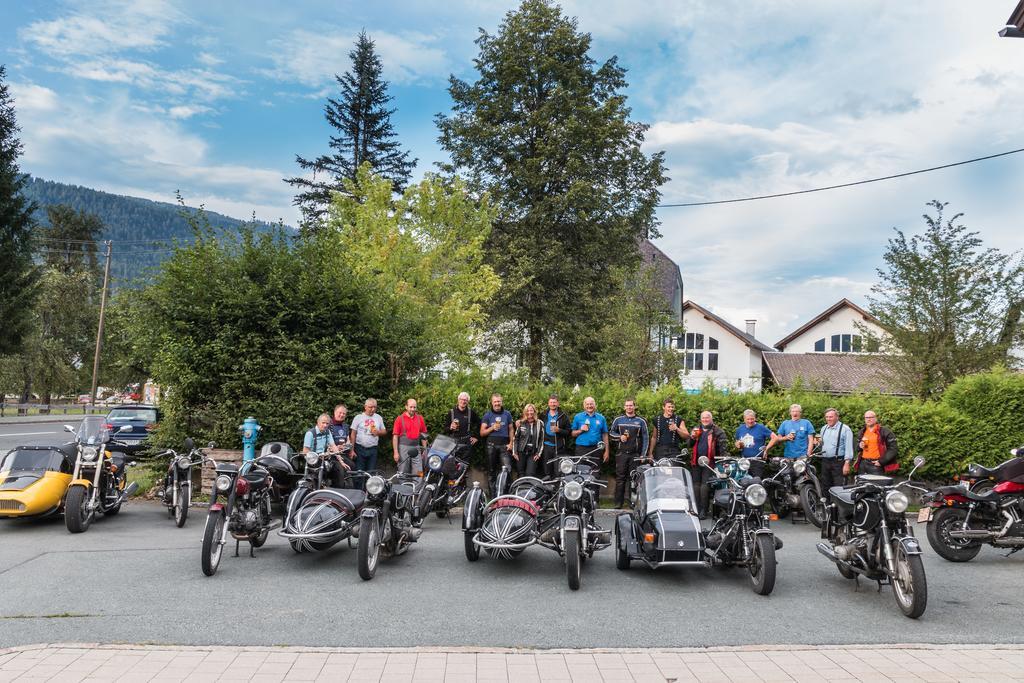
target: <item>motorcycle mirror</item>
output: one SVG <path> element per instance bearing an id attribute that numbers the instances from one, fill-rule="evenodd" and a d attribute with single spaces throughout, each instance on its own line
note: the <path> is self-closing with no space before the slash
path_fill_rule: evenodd
<path id="1" fill-rule="evenodd" d="M 926 462 L 924 456 L 917 456 L 913 459 L 913 463 L 916 468 L 920 467 Z"/>
<path id="2" fill-rule="evenodd" d="M 194 448 L 194 440 L 190 437 L 186 437 L 184 441 L 183 448 L 184 452 L 191 452 Z"/>
<path id="3" fill-rule="evenodd" d="M 63 427 L 64 431 L 72 433 L 76 432 L 75 431 L 75 429 L 70 425 L 65 424 Z"/>
<path id="4" fill-rule="evenodd" d="M 698 464 L 703 467 L 707 467 L 708 466 L 709 460 L 707 456 L 700 456 L 698 460 Z"/>
<path id="5" fill-rule="evenodd" d="M 1018 457 L 1024 454 L 1024 448 L 1015 448 L 1010 450 L 1010 454 L 1016 457 Z"/>

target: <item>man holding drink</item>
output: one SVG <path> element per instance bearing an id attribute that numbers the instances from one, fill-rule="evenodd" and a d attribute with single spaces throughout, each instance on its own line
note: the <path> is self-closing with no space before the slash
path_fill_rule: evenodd
<path id="1" fill-rule="evenodd" d="M 670 399 L 664 399 L 663 404 L 663 412 L 654 419 L 654 434 L 650 446 L 651 454 L 654 459 L 659 459 L 667 457 L 678 457 L 689 440 L 689 434 L 685 422 L 677 417 L 674 412 L 674 402 Z"/>
<path id="2" fill-rule="evenodd" d="M 609 430 L 609 437 L 618 441 L 618 446 L 615 465 L 616 481 L 614 500 L 616 508 L 622 508 L 624 504 L 627 482 L 634 465 L 634 460 L 642 455 L 647 455 L 649 436 L 647 422 L 636 413 L 635 399 L 629 398 L 624 403 L 624 414 L 615 418 Z"/>
<path id="3" fill-rule="evenodd" d="M 542 453 L 542 459 L 546 476 L 550 478 L 556 476 L 558 458 L 567 451 L 567 442 L 571 429 L 570 419 L 567 414 L 561 411 L 559 397 L 555 394 L 550 394 L 548 401 L 548 409 L 541 417 L 544 422 L 544 437 Z"/>
<path id="4" fill-rule="evenodd" d="M 596 411 L 596 402 L 594 398 L 587 396 L 583 402 L 584 411 L 576 414 L 573 420 L 571 433 L 575 440 L 575 455 L 584 457 L 581 461 L 592 466 L 596 471 L 600 466 L 601 462 L 607 462 L 609 458 L 608 424 L 606 418 Z"/>
<path id="5" fill-rule="evenodd" d="M 364 411 L 353 418 L 350 430 L 350 438 L 356 454 L 355 464 L 357 470 L 369 472 L 376 469 L 376 465 L 379 439 L 387 433 L 383 418 L 377 412 L 377 400 L 369 397 L 364 404 Z"/>
<path id="6" fill-rule="evenodd" d="M 510 436 L 513 418 L 510 412 L 504 409 L 502 395 L 494 394 L 491 398 L 491 410 L 485 413 L 482 420 L 480 430 L 480 436 L 486 440 L 486 448 L 488 467 L 489 486 L 492 498 L 494 495 L 494 484 L 499 470 L 506 465 L 513 471 L 512 458 L 513 445 Z"/>

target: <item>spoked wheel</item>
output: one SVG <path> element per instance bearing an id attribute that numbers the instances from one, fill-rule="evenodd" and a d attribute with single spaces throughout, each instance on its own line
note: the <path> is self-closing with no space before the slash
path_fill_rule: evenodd
<path id="1" fill-rule="evenodd" d="M 378 532 L 378 524 L 374 518 L 364 517 L 361 521 L 360 526 L 357 557 L 359 576 L 364 580 L 373 579 L 378 562 L 380 546 Z"/>
<path id="2" fill-rule="evenodd" d="M 565 533 L 565 560 L 568 583 L 571 590 L 578 590 L 580 586 L 581 578 L 580 545 L 580 533 L 575 531 Z"/>
<path id="3" fill-rule="evenodd" d="M 475 562 L 479 559 L 480 549 L 473 541 L 476 532 L 473 530 L 466 530 L 464 533 L 464 540 L 465 552 L 467 560 L 471 562 Z"/>
<path id="4" fill-rule="evenodd" d="M 824 509 L 816 489 L 813 485 L 806 485 L 802 487 L 800 492 L 801 502 L 805 517 L 817 528 L 821 528 L 824 522 Z"/>
<path id="5" fill-rule="evenodd" d="M 72 533 L 82 533 L 88 529 L 93 519 L 95 512 L 89 508 L 89 500 L 88 489 L 84 486 L 79 485 L 68 489 L 65 505 L 65 520 L 67 529 Z"/>
<path id="6" fill-rule="evenodd" d="M 218 510 L 208 515 L 204 534 L 202 550 L 202 571 L 207 576 L 213 576 L 216 572 L 222 556 L 223 548 L 221 541 L 227 521 L 223 510 Z"/>
<path id="7" fill-rule="evenodd" d="M 978 555 L 983 545 L 978 541 L 953 538 L 949 536 L 949 532 L 963 530 L 967 513 L 964 509 L 944 507 L 935 511 L 927 526 L 926 533 L 929 543 L 935 552 L 948 561 L 955 562 L 965 562 L 969 561 Z"/>
<path id="8" fill-rule="evenodd" d="M 893 590 L 897 603 L 905 616 L 916 619 L 924 613 L 927 602 L 927 584 L 922 560 L 920 555 L 912 555 L 908 554 L 902 544 L 897 541 L 893 543 L 896 562 L 896 574 L 892 579 Z"/>
<path id="9" fill-rule="evenodd" d="M 754 540 L 749 568 L 753 591 L 760 595 L 767 595 L 771 593 L 774 587 L 776 574 L 775 544 L 773 535 L 767 534 L 757 534 Z"/>
<path id="10" fill-rule="evenodd" d="M 190 486 L 186 484 L 180 484 L 178 489 L 177 504 L 174 508 L 174 517 L 177 528 L 182 528 L 186 523 L 188 515 L 190 503 Z"/>

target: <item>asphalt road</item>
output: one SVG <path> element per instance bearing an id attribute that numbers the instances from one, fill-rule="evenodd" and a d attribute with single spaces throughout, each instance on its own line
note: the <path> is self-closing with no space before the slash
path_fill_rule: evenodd
<path id="1" fill-rule="evenodd" d="M 59 421 L 48 422 L 14 423 L 6 423 L 0 424 L 0 455 L 5 454 L 9 449 L 23 445 L 58 445 L 73 440 L 73 436 L 63 431 L 63 425 L 67 424 L 77 428 L 82 416 L 67 416 Z"/>
<path id="2" fill-rule="evenodd" d="M 357 575 L 356 552 L 342 543 L 326 553 L 297 555 L 275 534 L 253 559 L 225 554 L 217 575 L 209 579 L 200 572 L 200 548 L 205 512 L 194 508 L 186 528 L 177 530 L 159 505 L 133 501 L 117 517 L 97 520 L 86 534 L 70 536 L 61 521 L 0 521 L 0 646 L 41 642 L 138 642 L 174 644 L 374 646 L 433 646 L 618 647 L 796 643 L 802 644 L 1024 642 L 1020 617 L 1023 605 L 1024 553 L 1006 559 L 988 547 L 968 565 L 944 562 L 925 547 L 929 594 L 928 612 L 917 622 L 901 616 L 889 589 L 862 582 L 859 591 L 813 549 L 818 536 L 812 527 L 781 522 L 775 528 L 786 544 L 779 554 L 778 581 L 772 596 L 755 596 L 742 570 L 687 567 L 617 571 L 610 548 L 585 564 L 580 591 L 568 590 L 561 560 L 554 552 L 535 546 L 510 563 L 482 557 L 475 565 L 465 561 L 459 524 L 430 518 L 419 543 L 404 556 L 381 562 L 375 579 L 365 583 Z"/>

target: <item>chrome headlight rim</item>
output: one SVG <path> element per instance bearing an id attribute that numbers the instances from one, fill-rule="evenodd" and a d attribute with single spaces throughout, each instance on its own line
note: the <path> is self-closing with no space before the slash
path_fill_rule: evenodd
<path id="1" fill-rule="evenodd" d="M 232 478 L 228 475 L 222 474 L 217 476 L 216 481 L 216 487 L 218 491 L 223 493 L 229 491 L 232 483 Z"/>
<path id="2" fill-rule="evenodd" d="M 767 490 L 760 484 L 752 484 L 745 489 L 744 494 L 746 500 L 748 504 L 754 507 L 760 507 L 764 505 L 767 500 Z"/>
<path id="3" fill-rule="evenodd" d="M 804 459 L 800 458 L 801 459 L 796 459 L 793 463 L 793 467 L 794 471 L 798 474 L 802 474 L 806 471 L 807 463 Z"/>
<path id="4" fill-rule="evenodd" d="M 737 460 L 737 467 L 743 472 L 749 471 L 750 467 L 750 462 L 748 458 L 741 458 Z"/>
<path id="5" fill-rule="evenodd" d="M 305 454 L 305 460 L 308 466 L 313 466 L 317 465 L 319 460 L 320 454 L 310 451 Z"/>
<path id="6" fill-rule="evenodd" d="M 574 468 L 574 465 L 571 459 L 567 458 L 561 458 L 559 462 L 559 471 L 563 474 L 571 474 Z"/>
<path id="7" fill-rule="evenodd" d="M 571 481 L 566 483 L 563 489 L 563 494 L 566 499 L 570 501 L 578 501 L 583 496 L 583 485 L 575 481 Z"/>
<path id="8" fill-rule="evenodd" d="M 82 452 L 82 457 L 83 461 L 91 463 L 97 460 L 99 451 L 98 447 L 91 446 L 89 447 L 83 447 Z"/>
<path id="9" fill-rule="evenodd" d="M 903 492 L 894 490 L 886 494 L 885 499 L 886 508 L 891 512 L 895 514 L 904 514 L 909 506 L 909 499 Z"/>
<path id="10" fill-rule="evenodd" d="M 429 456 L 427 463 L 430 470 L 435 471 L 439 471 L 443 464 L 442 457 L 436 454 L 433 454 Z"/>
<path id="11" fill-rule="evenodd" d="M 380 495 L 384 491 L 385 485 L 384 479 L 379 476 L 375 475 L 368 478 L 366 482 L 366 491 L 369 495 L 376 496 Z"/>

